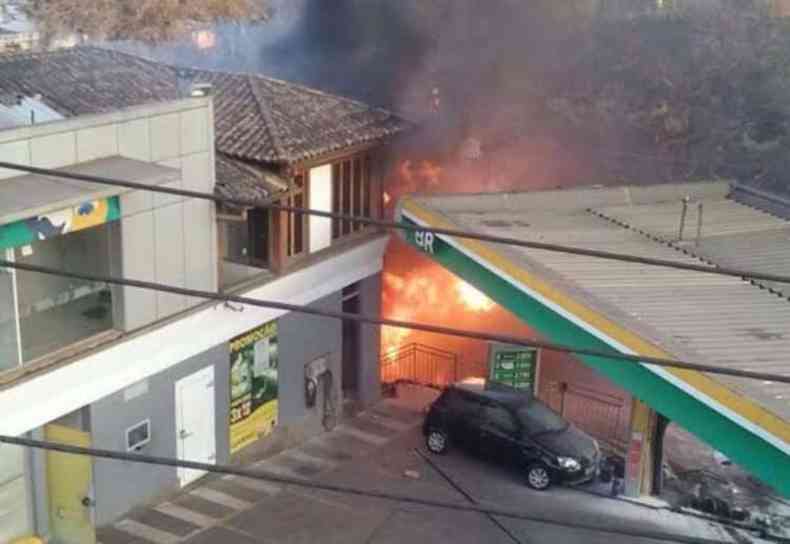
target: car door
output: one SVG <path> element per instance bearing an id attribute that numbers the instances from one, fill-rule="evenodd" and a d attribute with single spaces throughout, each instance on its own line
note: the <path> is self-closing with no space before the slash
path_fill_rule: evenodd
<path id="1" fill-rule="evenodd" d="M 482 411 L 479 443 L 484 454 L 493 460 L 505 463 L 512 463 L 518 459 L 520 444 L 519 440 L 521 433 L 520 425 L 512 413 L 503 405 L 491 402 L 484 405 Z"/>
<path id="2" fill-rule="evenodd" d="M 478 452 L 480 426 L 481 424 L 481 403 L 474 395 L 470 395 L 456 390 L 454 395 L 448 399 L 449 405 L 449 410 L 452 415 L 450 423 L 450 434 L 453 442 L 473 452 Z"/>

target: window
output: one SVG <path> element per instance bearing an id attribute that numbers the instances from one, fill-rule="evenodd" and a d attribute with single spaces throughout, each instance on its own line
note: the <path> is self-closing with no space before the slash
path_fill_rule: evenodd
<path id="1" fill-rule="evenodd" d="M 514 419 L 508 411 L 502 407 L 494 405 L 486 405 L 484 408 L 484 412 L 485 422 L 495 429 L 510 434 L 512 434 L 516 432 L 518 428 Z"/>
<path id="2" fill-rule="evenodd" d="M 449 409 L 454 415 L 464 419 L 470 419 L 479 417 L 480 413 L 481 405 L 474 397 L 462 394 L 457 391 L 448 390 L 446 399 L 445 400 Z"/>
<path id="3" fill-rule="evenodd" d="M 17 330 L 17 325 L 14 298 L 14 289 L 12 271 L 4 268 L 0 270 L 0 372 L 18 367 L 20 363 L 20 357 Z M 1 249 L 0 256 L 6 257 Z"/>
<path id="4" fill-rule="evenodd" d="M 525 427 L 527 432 L 531 434 L 561 431 L 568 427 L 569 423 L 558 414 L 542 403 L 534 399 L 533 401 L 518 409 L 518 416 Z"/>
<path id="5" fill-rule="evenodd" d="M 303 253 L 305 246 L 304 234 L 306 230 L 307 215 L 299 213 L 292 213 L 286 212 L 286 257 L 293 257 Z M 284 205 L 298 208 L 302 208 L 306 207 L 304 186 L 305 188 L 305 175 L 301 173 L 294 177 L 294 185 L 292 194 L 284 201 Z"/>
<path id="6" fill-rule="evenodd" d="M 333 192 L 332 199 L 333 211 L 345 215 L 354 216 L 371 217 L 372 208 L 371 201 L 372 195 L 370 159 L 366 154 L 333 163 L 332 168 L 332 184 Z M 332 238 L 336 239 L 364 229 L 365 225 L 346 220 L 335 219 L 332 226 Z"/>
<path id="7" fill-rule="evenodd" d="M 269 210 L 253 209 L 247 211 L 246 216 L 242 215 L 219 215 L 221 263 L 221 288 L 231 287 L 250 279 L 269 269 L 271 264 L 271 215 Z"/>
<path id="8" fill-rule="evenodd" d="M 102 283 L 23 271 L 16 271 L 17 310 L 22 358 L 24 362 L 41 357 L 94 335 L 113 329 L 114 319 L 112 295 L 109 286 Z M 21 263 L 98 275 L 110 275 L 110 258 L 111 242 L 110 223 L 42 240 L 38 240 L 12 250 L 14 260 Z"/>

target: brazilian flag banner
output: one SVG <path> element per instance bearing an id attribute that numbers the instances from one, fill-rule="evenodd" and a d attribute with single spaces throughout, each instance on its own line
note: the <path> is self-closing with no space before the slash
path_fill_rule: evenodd
<path id="1" fill-rule="evenodd" d="M 0 226 L 0 251 L 7 249 L 28 245 L 33 242 L 47 239 L 97 226 L 120 219 L 121 215 L 119 196 L 104 199 L 88 201 L 76 206 Z"/>

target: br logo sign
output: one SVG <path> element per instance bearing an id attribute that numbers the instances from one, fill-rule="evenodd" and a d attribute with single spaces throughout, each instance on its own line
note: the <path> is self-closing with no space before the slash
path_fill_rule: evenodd
<path id="1" fill-rule="evenodd" d="M 415 242 L 417 246 L 427 253 L 434 254 L 434 245 L 435 237 L 432 232 L 419 231 L 415 231 Z"/>

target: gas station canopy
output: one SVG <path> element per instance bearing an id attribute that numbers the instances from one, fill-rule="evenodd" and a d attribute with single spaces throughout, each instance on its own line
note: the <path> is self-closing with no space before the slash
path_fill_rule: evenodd
<path id="1" fill-rule="evenodd" d="M 408 242 L 512 312 L 545 338 L 575 347 L 682 360 L 709 365 L 790 375 L 790 303 L 784 293 L 790 286 L 763 285 L 733 277 L 503 245 L 417 231 L 405 231 Z M 790 273 L 790 223 L 738 202 L 727 183 L 718 183 L 584 189 L 478 195 L 444 195 L 407 197 L 398 204 L 398 220 L 418 226 L 474 231 L 492 235 L 689 263 L 732 266 L 735 258 L 738 268 Z M 786 495 L 790 497 L 790 385 L 581 355 L 580 359 L 661 414 L 691 432 Z"/>

